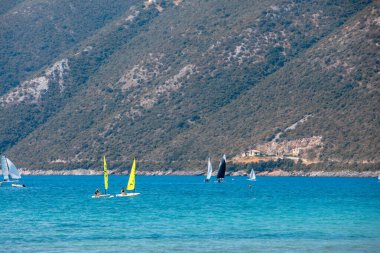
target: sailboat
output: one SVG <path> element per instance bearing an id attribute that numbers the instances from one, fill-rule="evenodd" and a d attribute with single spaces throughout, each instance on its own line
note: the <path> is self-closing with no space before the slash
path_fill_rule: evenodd
<path id="1" fill-rule="evenodd" d="M 220 162 L 219 167 L 218 173 L 217 176 L 217 182 L 220 183 L 224 181 L 224 179 L 226 171 L 226 155 L 224 154 Z"/>
<path id="2" fill-rule="evenodd" d="M 3 155 L 2 157 L 1 155 L 1 164 L 3 179 L 3 183 L 7 182 L 8 183 L 18 182 L 21 178 L 21 174 L 18 170 L 14 163 Z M 15 187 L 25 187 L 25 185 L 17 184 L 13 184 L 10 186 Z"/>
<path id="3" fill-rule="evenodd" d="M 380 181 L 380 173 L 378 176 L 378 180 Z"/>
<path id="4" fill-rule="evenodd" d="M 136 159 L 134 158 L 132 166 L 130 173 L 128 182 L 127 187 L 127 191 L 132 191 L 134 192 L 129 192 L 118 194 L 116 194 L 116 197 L 130 197 L 140 195 L 140 193 L 136 193 L 135 190 L 135 186 L 136 168 Z"/>
<path id="5" fill-rule="evenodd" d="M 107 194 L 108 184 L 108 173 L 107 164 L 105 156 L 103 156 L 104 179 L 104 185 L 105 193 L 103 194 L 97 195 L 93 195 L 92 198 L 110 198 L 114 197 L 113 195 L 109 194 Z"/>
<path id="6" fill-rule="evenodd" d="M 256 181 L 256 176 L 253 168 L 252 168 L 250 173 L 249 176 L 248 180 L 252 181 Z"/>
<path id="7" fill-rule="evenodd" d="M 205 182 L 209 182 L 211 178 L 212 174 L 212 165 L 209 157 L 208 160 L 207 175 L 205 181 Z"/>

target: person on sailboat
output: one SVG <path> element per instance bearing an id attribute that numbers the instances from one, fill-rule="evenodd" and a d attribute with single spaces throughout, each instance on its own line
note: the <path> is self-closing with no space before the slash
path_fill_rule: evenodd
<path id="1" fill-rule="evenodd" d="M 126 195 L 124 188 L 125 187 L 122 187 L 121 192 L 122 195 Z"/>
<path id="2" fill-rule="evenodd" d="M 100 189 L 96 189 L 95 194 L 95 196 L 100 196 L 101 194 L 99 190 Z"/>

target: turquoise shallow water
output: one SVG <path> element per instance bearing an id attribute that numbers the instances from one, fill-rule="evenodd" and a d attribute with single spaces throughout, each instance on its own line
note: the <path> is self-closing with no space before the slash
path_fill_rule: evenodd
<path id="1" fill-rule="evenodd" d="M 103 180 L 101 176 L 25 176 L 22 181 L 30 187 L 23 189 L 0 187 L 0 236 L 1 252 L 200 252 L 380 252 L 380 184 L 377 179 L 363 178 L 332 178 L 260 177 L 253 184 L 253 190 L 248 188 L 249 181 L 242 177 L 227 177 L 224 184 L 211 183 L 207 184 L 203 183 L 203 177 L 181 177 L 171 176 L 149 177 L 137 176 L 137 190 L 141 195 L 134 198 L 90 199 L 97 186 L 101 188 Z M 127 180 L 125 176 L 110 176 L 110 192 L 117 193 Z"/>

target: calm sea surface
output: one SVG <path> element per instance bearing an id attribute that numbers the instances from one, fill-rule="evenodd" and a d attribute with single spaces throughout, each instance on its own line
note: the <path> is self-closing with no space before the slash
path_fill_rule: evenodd
<path id="1" fill-rule="evenodd" d="M 259 177 L 251 189 L 247 186 L 251 183 L 242 177 L 227 177 L 224 184 L 211 183 L 205 184 L 202 177 L 159 176 L 155 177 L 137 176 L 137 191 L 142 195 L 132 198 L 92 199 L 91 196 L 97 187 L 101 188 L 104 179 L 100 176 L 25 176 L 22 181 L 29 187 L 21 189 L 0 186 L 0 252 L 7 252 L 307 252 L 380 252 L 380 183 L 377 179 L 363 178 L 329 178 Z M 110 176 L 110 193 L 118 193 L 121 187 L 126 185 L 127 176 Z"/>

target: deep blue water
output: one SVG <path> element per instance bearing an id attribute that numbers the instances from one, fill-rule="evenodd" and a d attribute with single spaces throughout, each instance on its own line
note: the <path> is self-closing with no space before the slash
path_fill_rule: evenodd
<path id="1" fill-rule="evenodd" d="M 205 184 L 202 177 L 185 177 L 167 176 L 151 177 L 137 176 L 137 191 L 142 195 L 132 198 L 92 199 L 91 196 L 97 187 L 101 188 L 103 181 L 102 176 L 25 176 L 22 181 L 29 187 L 21 189 L 0 186 L 0 252 L 204 252 L 380 252 L 380 184 L 377 179 L 365 178 L 312 178 L 290 177 L 259 177 L 253 184 L 253 190 L 247 186 L 251 183 L 242 177 L 228 177 L 225 184 L 210 183 Z M 110 193 L 118 193 L 121 187 L 126 185 L 127 176 L 110 176 Z"/>

